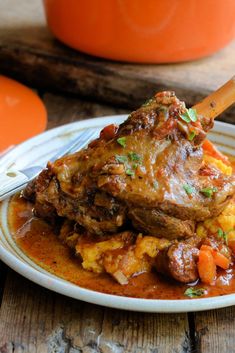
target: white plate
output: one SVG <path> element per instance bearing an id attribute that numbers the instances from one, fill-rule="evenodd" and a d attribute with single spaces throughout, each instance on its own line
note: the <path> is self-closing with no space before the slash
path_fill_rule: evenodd
<path id="1" fill-rule="evenodd" d="M 8 199 L 0 205 L 0 258 L 13 269 L 25 277 L 42 286 L 62 294 L 81 300 L 105 306 L 121 309 L 148 312 L 183 312 L 204 310 L 229 306 L 235 304 L 235 294 L 208 298 L 177 300 L 167 300 L 141 299 L 105 294 L 82 288 L 51 274 L 37 265 L 22 252 L 12 239 L 7 222 L 8 204 Z M 112 123 L 120 123 L 127 118 L 125 115 L 119 115 L 81 121 L 66 125 L 50 130 L 31 139 L 19 145 L 0 160 L 0 171 L 8 167 L 13 165 L 18 168 L 22 168 L 28 166 L 33 163 L 45 163 L 54 154 L 56 149 L 64 144 L 70 139 L 75 137 L 79 130 L 93 127 L 99 130 L 106 125 Z M 216 122 L 213 131 L 210 135 L 210 139 L 217 144 L 222 151 L 235 155 L 234 149 L 235 145 L 235 126 L 219 122 Z"/>

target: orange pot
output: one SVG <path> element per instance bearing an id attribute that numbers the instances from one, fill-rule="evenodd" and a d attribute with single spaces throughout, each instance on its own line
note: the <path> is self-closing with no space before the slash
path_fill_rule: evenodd
<path id="1" fill-rule="evenodd" d="M 54 35 L 64 43 L 83 52 L 106 58 L 126 61 L 152 63 L 177 62 L 195 59 L 211 54 L 224 46 L 235 37 L 235 0 L 44 0 L 45 7 L 48 24 Z"/>

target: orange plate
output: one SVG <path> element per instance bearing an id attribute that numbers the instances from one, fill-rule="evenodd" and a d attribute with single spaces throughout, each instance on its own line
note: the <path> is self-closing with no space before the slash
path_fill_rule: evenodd
<path id="1" fill-rule="evenodd" d="M 47 115 L 45 107 L 43 103 L 37 95 L 32 90 L 13 80 L 3 76 L 0 76 L 0 152 L 2 152 L 13 145 L 17 144 L 28 138 L 29 138 L 45 130 L 47 122 Z"/>

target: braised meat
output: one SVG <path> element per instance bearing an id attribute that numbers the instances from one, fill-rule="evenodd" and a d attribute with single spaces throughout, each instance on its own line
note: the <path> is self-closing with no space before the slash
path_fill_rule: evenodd
<path id="1" fill-rule="evenodd" d="M 92 142 L 86 149 L 58 160 L 54 163 L 48 163 L 47 169 L 38 177 L 33 188 L 26 189 L 25 196 L 35 198 L 35 210 L 39 216 L 57 215 L 75 221 L 90 232 L 99 235 L 116 232 L 122 229 L 124 225 L 131 222 L 136 230 L 158 237 L 164 237 L 170 239 L 189 237 L 194 235 L 195 223 L 219 214 L 231 198 L 235 189 L 234 177 L 225 175 L 219 170 L 203 161 L 203 151 L 201 145 L 207 133 L 213 125 L 213 121 L 204 117 L 197 117 L 194 110 L 187 110 L 183 102 L 179 101 L 173 92 L 161 92 L 140 108 L 132 113 L 124 123 L 118 128 L 113 125 L 106 127 L 101 133 L 100 138 Z"/>
<path id="2" fill-rule="evenodd" d="M 179 242 L 172 245 L 169 248 L 162 251 L 158 254 L 155 260 L 155 266 L 156 270 L 164 275 L 171 277 L 180 282 L 187 283 L 195 282 L 198 278 L 197 262 L 199 250 L 197 249 L 198 243 L 194 238 L 189 238 L 189 240 Z"/>
<path id="3" fill-rule="evenodd" d="M 231 251 L 227 244 L 224 241 L 224 240 L 215 235 L 206 238 L 194 237 L 179 241 L 174 241 L 171 245 L 160 251 L 158 253 L 154 261 L 154 267 L 156 271 L 179 282 L 184 283 L 193 283 L 199 279 L 198 268 L 198 262 L 199 250 L 202 246 L 206 246 L 223 255 L 228 259 L 230 264 L 232 260 Z"/>

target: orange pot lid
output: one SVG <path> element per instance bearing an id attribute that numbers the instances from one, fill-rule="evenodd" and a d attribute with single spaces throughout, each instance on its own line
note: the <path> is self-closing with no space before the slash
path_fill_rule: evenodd
<path id="1" fill-rule="evenodd" d="M 47 114 L 45 106 L 41 100 L 32 90 L 21 84 L 11 79 L 0 75 L 0 153 L 17 144 L 45 130 L 47 123 Z"/>

